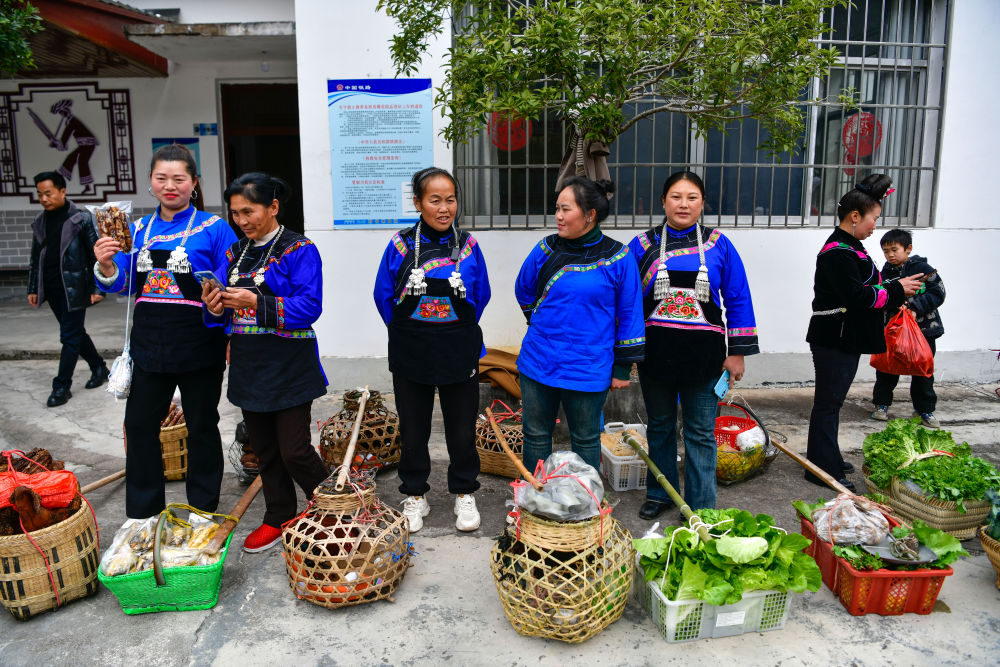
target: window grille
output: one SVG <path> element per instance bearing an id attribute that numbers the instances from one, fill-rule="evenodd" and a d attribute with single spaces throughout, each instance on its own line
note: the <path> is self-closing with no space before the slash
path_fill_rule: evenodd
<path id="1" fill-rule="evenodd" d="M 708 225 L 726 227 L 813 227 L 834 225 L 837 201 L 856 183 L 872 172 L 889 173 L 897 192 L 886 200 L 881 226 L 923 227 L 931 225 L 941 115 L 948 12 L 948 0 L 855 0 L 851 7 L 838 7 L 823 18 L 831 30 L 821 43 L 841 53 L 827 78 L 815 80 L 799 101 L 807 125 L 798 152 L 773 156 L 756 148 L 766 137 L 755 119 L 731 123 L 725 132 L 710 132 L 704 139 L 696 136 L 684 115 L 657 113 L 627 130 L 611 145 L 607 163 L 617 190 L 605 228 L 642 229 L 662 221 L 661 186 L 668 174 L 687 167 L 704 177 L 706 186 L 705 218 Z M 465 144 L 455 144 L 455 169 L 463 190 L 464 225 L 478 229 L 533 229 L 554 227 L 555 183 L 568 138 L 567 127 L 553 113 L 526 122 L 508 123 L 496 116 L 482 133 Z M 846 89 L 855 91 L 857 107 L 846 111 L 830 104 L 813 104 L 810 99 L 833 101 Z M 624 113 L 634 116 L 653 102 L 630 104 Z"/>

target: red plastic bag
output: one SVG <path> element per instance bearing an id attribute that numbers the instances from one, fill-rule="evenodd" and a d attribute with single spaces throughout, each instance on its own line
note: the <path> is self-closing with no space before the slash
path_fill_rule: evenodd
<path id="1" fill-rule="evenodd" d="M 885 328 L 886 353 L 871 355 L 870 365 L 877 370 L 887 374 L 930 377 L 934 371 L 934 358 L 928 342 L 919 327 L 911 310 L 904 307 L 890 319 Z"/>
<path id="2" fill-rule="evenodd" d="M 79 490 L 79 483 L 74 473 L 65 470 L 47 471 L 31 474 L 21 473 L 13 470 L 12 457 L 15 453 L 24 458 L 24 453 L 17 450 L 0 452 L 1 457 L 6 459 L 8 469 L 0 473 L 0 509 L 12 506 L 10 499 L 11 494 L 15 488 L 22 485 L 30 488 L 40 496 L 41 506 L 52 509 L 69 507 Z"/>

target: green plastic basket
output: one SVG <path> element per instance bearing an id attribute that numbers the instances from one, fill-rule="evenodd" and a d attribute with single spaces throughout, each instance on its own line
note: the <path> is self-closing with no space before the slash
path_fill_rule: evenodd
<path id="1" fill-rule="evenodd" d="M 153 569 L 130 574 L 115 576 L 107 576 L 99 570 L 98 578 L 118 599 L 125 614 L 139 614 L 166 611 L 187 611 L 208 609 L 216 605 L 221 584 L 223 566 L 232 537 L 231 533 L 220 553 L 220 558 L 217 563 L 206 566 L 187 566 L 162 569 L 166 585 L 157 586 Z"/>

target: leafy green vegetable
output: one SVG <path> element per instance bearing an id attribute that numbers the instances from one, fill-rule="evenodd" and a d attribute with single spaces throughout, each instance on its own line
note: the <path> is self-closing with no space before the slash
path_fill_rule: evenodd
<path id="1" fill-rule="evenodd" d="M 988 490 L 986 494 L 987 499 L 991 502 L 991 507 L 987 522 L 986 533 L 995 540 L 1000 540 L 1000 494 L 995 490 Z"/>
<path id="2" fill-rule="evenodd" d="M 814 511 L 823 507 L 826 503 L 825 499 L 820 498 L 816 503 L 808 503 L 800 499 L 792 502 L 793 505 L 799 513 L 803 517 L 812 522 L 812 515 Z"/>
<path id="3" fill-rule="evenodd" d="M 832 549 L 834 555 L 846 559 L 855 570 L 866 571 L 892 568 L 880 557 L 866 551 L 859 546 L 847 545 L 834 545 Z"/>
<path id="4" fill-rule="evenodd" d="M 634 540 L 646 580 L 658 582 L 666 597 L 671 600 L 699 599 L 714 605 L 730 604 L 739 601 L 745 592 L 756 590 L 776 590 L 798 592 L 819 590 L 821 574 L 814 560 L 801 551 L 811 543 L 808 539 L 796 533 L 786 533 L 775 526 L 773 518 L 764 514 L 755 515 L 739 509 L 709 510 L 698 511 L 699 517 L 708 525 L 715 539 L 703 543 L 694 531 L 683 527 L 667 528 L 665 538 Z"/>
<path id="5" fill-rule="evenodd" d="M 972 454 L 968 444 L 956 445 L 950 432 L 941 430 L 929 430 L 920 426 L 921 421 L 918 416 L 908 420 L 896 419 L 889 421 L 883 431 L 869 434 L 864 440 L 863 449 L 865 463 L 869 471 L 869 478 L 879 487 L 886 488 L 902 466 L 913 457 L 935 450 L 965 455 Z"/>
<path id="6" fill-rule="evenodd" d="M 932 563 L 932 567 L 944 567 L 956 561 L 961 557 L 966 557 L 970 556 L 964 549 L 958 539 L 940 530 L 929 526 L 920 520 L 916 520 L 913 524 L 913 530 L 921 544 L 930 548 L 939 558 Z"/>
<path id="7" fill-rule="evenodd" d="M 723 536 L 717 540 L 717 550 L 719 554 L 728 558 L 736 564 L 745 564 L 763 555 L 769 548 L 769 542 L 761 537 L 739 537 Z"/>
<path id="8" fill-rule="evenodd" d="M 947 501 L 956 502 L 959 512 L 965 513 L 964 500 L 984 500 L 987 490 L 1000 488 L 1000 474 L 994 466 L 986 461 L 977 457 L 967 455 L 954 457 L 937 456 L 919 460 L 898 471 L 897 475 L 901 479 L 913 481 L 928 495 Z"/>

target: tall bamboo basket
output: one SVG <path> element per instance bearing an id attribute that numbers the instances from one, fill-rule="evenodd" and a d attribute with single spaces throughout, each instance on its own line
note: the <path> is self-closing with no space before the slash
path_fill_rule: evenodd
<path id="1" fill-rule="evenodd" d="M 477 419 L 475 433 L 475 441 L 480 461 L 480 471 L 512 479 L 518 479 L 520 475 L 518 469 L 503 450 L 497 437 L 488 420 L 483 415 Z M 512 451 L 516 456 L 521 457 L 523 452 L 523 430 L 517 415 L 518 421 L 508 420 L 498 421 L 498 425 L 505 440 Z"/>
<path id="2" fill-rule="evenodd" d="M 978 534 L 981 544 L 985 552 L 997 575 L 996 584 L 997 588 L 1000 589 L 1000 542 L 989 536 L 986 532 L 986 526 L 980 526 Z"/>
<path id="3" fill-rule="evenodd" d="M 519 523 L 507 527 L 491 551 L 491 569 L 504 611 L 510 623 L 519 634 L 576 643 L 589 639 L 622 616 L 632 583 L 635 553 L 629 531 L 609 515 L 576 522 L 554 522 L 522 511 Z"/>
<path id="4" fill-rule="evenodd" d="M 187 446 L 188 430 L 185 422 L 173 426 L 161 428 L 159 436 L 161 445 L 164 473 L 164 477 L 169 481 L 183 480 L 186 476 L 188 463 L 188 453 Z"/>
<path id="5" fill-rule="evenodd" d="M 361 424 L 352 466 L 361 469 L 380 469 L 397 465 L 401 456 L 401 444 L 398 414 L 385 408 L 381 392 L 370 391 Z M 360 403 L 361 390 L 353 390 L 345 393 L 343 399 L 343 409 L 324 423 L 321 428 L 320 454 L 328 468 L 332 470 L 341 465 L 352 431 Z"/>
<path id="6" fill-rule="evenodd" d="M 100 558 L 97 541 L 98 531 L 89 504 L 82 503 L 80 509 L 66 520 L 29 534 L 38 548 L 24 534 L 0 537 L 0 601 L 15 619 L 24 621 L 38 614 L 52 610 L 69 602 L 96 593 L 98 588 L 97 574 Z M 54 591 L 58 591 L 59 603 Z"/>
<path id="7" fill-rule="evenodd" d="M 282 535 L 286 572 L 291 590 L 298 598 L 326 608 L 332 609 L 392 598 L 410 564 L 411 548 L 407 521 L 400 512 L 381 503 L 375 495 L 375 482 L 363 477 L 353 477 L 344 494 L 333 492 L 336 472 L 314 491 L 314 505 L 283 528 Z"/>

